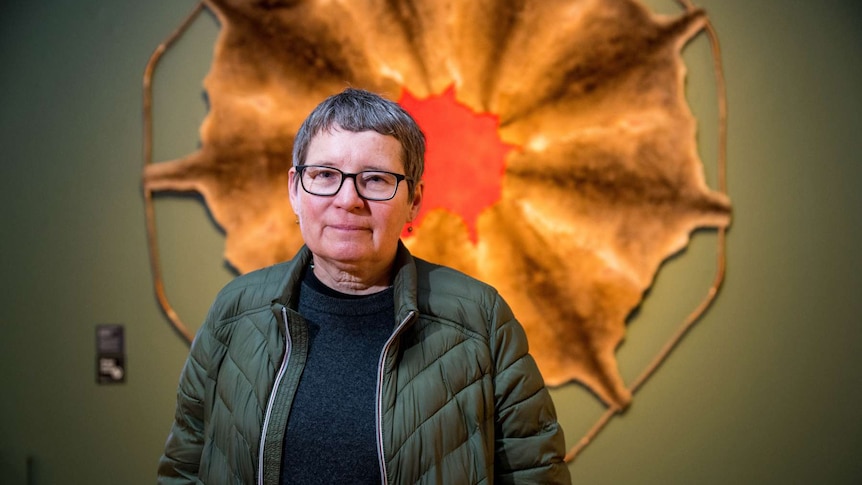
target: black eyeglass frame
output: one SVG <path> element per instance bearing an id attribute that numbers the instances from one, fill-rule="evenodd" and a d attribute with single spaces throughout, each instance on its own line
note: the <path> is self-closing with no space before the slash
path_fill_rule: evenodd
<path id="1" fill-rule="evenodd" d="M 304 191 L 312 195 L 323 197 L 332 197 L 338 194 L 343 186 L 344 182 L 347 178 L 352 178 L 357 195 L 364 200 L 373 201 L 385 201 L 392 200 L 395 196 L 402 181 L 412 182 L 412 178 L 405 175 L 383 170 L 365 170 L 355 173 L 348 173 L 334 167 L 319 165 L 305 165 L 298 165 L 294 167 L 298 176 L 300 185 Z M 364 195 L 360 189 L 357 180 L 357 176 L 364 173 L 381 173 L 391 175 L 396 178 L 396 183 L 392 195 L 387 198 L 371 198 Z M 315 193 L 306 188 L 303 181 L 302 172 L 308 168 L 319 168 L 333 170 L 341 174 L 340 182 L 338 186 L 332 194 L 323 194 Z"/>

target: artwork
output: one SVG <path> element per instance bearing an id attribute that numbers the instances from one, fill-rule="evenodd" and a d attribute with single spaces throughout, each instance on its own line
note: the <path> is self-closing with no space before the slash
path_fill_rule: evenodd
<path id="1" fill-rule="evenodd" d="M 730 223 L 731 205 L 724 191 L 707 188 L 696 144 L 696 123 L 684 98 L 685 69 L 680 56 L 685 43 L 709 26 L 705 13 L 689 5 L 677 16 L 654 15 L 636 0 L 411 0 L 291 1 L 206 0 L 187 21 L 206 8 L 217 17 L 221 27 L 212 66 L 203 84 L 211 105 L 200 131 L 201 149 L 181 159 L 152 163 L 148 144 L 143 177 L 157 294 L 171 321 L 188 339 L 192 338 L 170 306 L 161 283 L 151 195 L 161 191 L 199 192 L 226 236 L 225 259 L 241 273 L 291 258 L 302 242 L 287 195 L 287 177 L 294 134 L 305 117 L 323 98 L 354 85 L 396 99 L 414 115 L 428 136 L 425 203 L 411 233 L 404 232 L 404 242 L 416 256 L 456 267 L 495 286 L 511 305 L 528 334 L 531 351 L 550 386 L 579 381 L 605 403 L 612 414 L 628 406 L 632 392 L 618 372 L 614 351 L 623 339 L 627 317 L 638 306 L 664 260 L 684 248 L 693 229 L 708 227 L 724 231 Z M 156 51 L 148 67 L 146 88 L 159 57 L 185 26 Z"/>

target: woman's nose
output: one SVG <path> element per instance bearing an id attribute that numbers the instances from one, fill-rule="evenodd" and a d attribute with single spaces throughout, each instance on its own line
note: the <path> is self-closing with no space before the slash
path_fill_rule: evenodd
<path id="1" fill-rule="evenodd" d="M 345 178 L 339 191 L 335 195 L 335 200 L 337 205 L 347 207 L 345 208 L 360 207 L 364 204 L 364 201 L 357 191 L 355 178 Z"/>

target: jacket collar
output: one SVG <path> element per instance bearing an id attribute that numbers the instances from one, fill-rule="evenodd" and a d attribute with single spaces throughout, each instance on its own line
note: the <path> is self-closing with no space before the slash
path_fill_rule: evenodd
<path id="1" fill-rule="evenodd" d="M 393 265 L 393 282 L 396 319 L 396 323 L 405 319 L 410 312 L 418 312 L 417 296 L 418 286 L 418 275 L 415 261 L 409 251 L 404 245 L 400 240 Z"/>
<path id="2" fill-rule="evenodd" d="M 298 307 L 298 291 L 295 291 L 299 286 L 302 280 L 303 272 L 310 264 L 313 256 L 307 246 L 303 245 L 293 258 L 289 261 L 285 263 L 284 275 L 281 281 L 276 287 L 278 294 L 274 295 L 271 308 L 277 319 L 279 318 L 283 307 L 294 310 Z"/>

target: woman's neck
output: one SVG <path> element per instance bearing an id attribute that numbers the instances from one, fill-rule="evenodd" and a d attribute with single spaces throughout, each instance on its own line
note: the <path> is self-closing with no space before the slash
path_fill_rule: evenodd
<path id="1" fill-rule="evenodd" d="M 391 286 L 391 263 L 386 265 L 368 265 L 348 264 L 341 262 L 333 262 L 314 256 L 311 268 L 318 280 L 325 285 L 341 293 L 357 295 L 374 294 Z"/>

